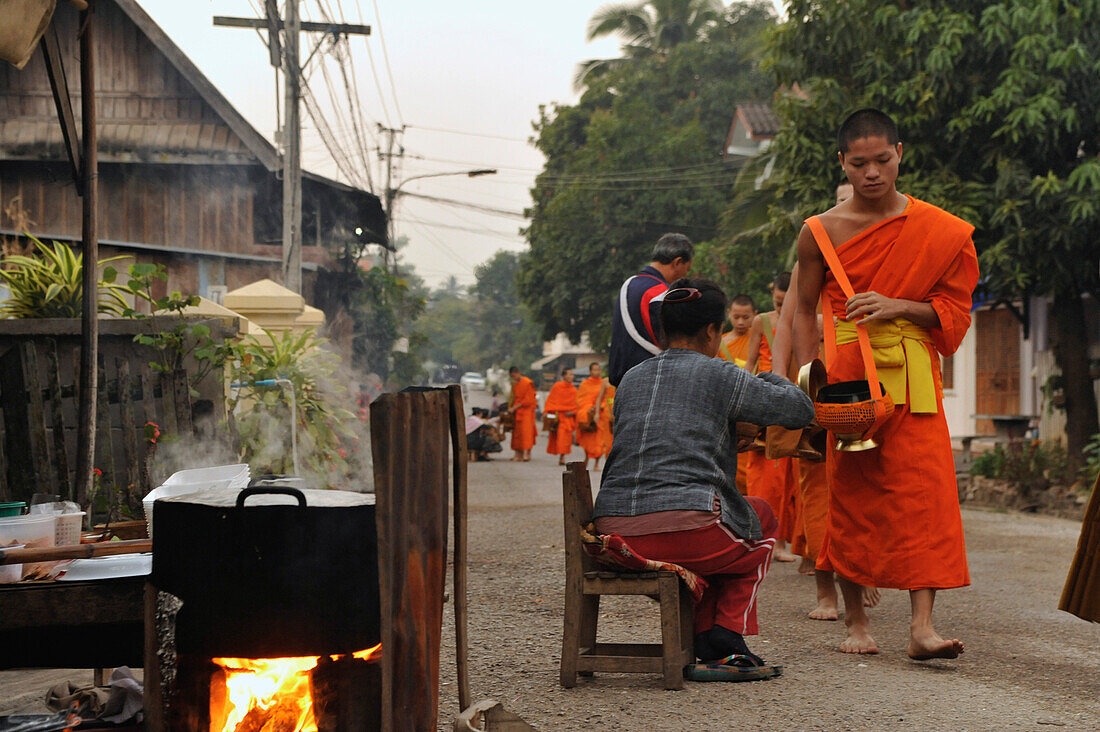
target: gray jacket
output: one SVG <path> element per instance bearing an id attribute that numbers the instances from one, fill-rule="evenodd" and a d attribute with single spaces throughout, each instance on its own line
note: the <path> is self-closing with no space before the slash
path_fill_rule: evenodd
<path id="1" fill-rule="evenodd" d="M 737 490 L 734 482 L 737 464 L 735 423 L 741 421 L 762 425 L 777 424 L 790 429 L 804 428 L 814 417 L 812 401 L 793 383 L 767 372 L 756 377 L 734 364 L 689 350 L 671 349 L 630 369 L 623 378 L 614 398 L 615 433 L 613 447 L 607 460 L 593 516 L 633 516 L 669 510 L 712 511 L 716 494 L 720 500 L 722 522 L 741 538 L 752 540 L 762 539 L 761 524 L 754 510 Z"/>

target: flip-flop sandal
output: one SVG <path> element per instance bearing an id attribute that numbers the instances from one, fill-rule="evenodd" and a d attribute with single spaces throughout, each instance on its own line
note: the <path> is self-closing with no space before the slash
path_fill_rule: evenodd
<path id="1" fill-rule="evenodd" d="M 684 674 L 686 678 L 693 681 L 706 682 L 714 681 L 735 682 L 770 679 L 781 675 L 784 667 L 780 665 L 762 665 L 749 656 L 736 654 L 712 662 L 691 664 L 685 667 Z"/>

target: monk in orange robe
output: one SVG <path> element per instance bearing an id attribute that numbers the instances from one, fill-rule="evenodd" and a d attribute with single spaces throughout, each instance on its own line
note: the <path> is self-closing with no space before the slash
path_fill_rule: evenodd
<path id="1" fill-rule="evenodd" d="M 768 502 L 779 522 L 779 531 L 773 557 L 778 562 L 793 562 L 798 558 L 788 550 L 788 542 L 792 541 L 798 532 L 797 521 L 797 470 L 791 458 L 768 459 L 761 451 L 742 453 L 745 458 L 748 495 L 760 497 Z M 772 362 L 771 344 L 790 282 L 790 273 L 784 272 L 777 277 L 770 288 L 774 310 L 754 317 L 750 327 L 745 368 L 752 373 L 771 370 Z"/>
<path id="2" fill-rule="evenodd" d="M 613 445 L 613 415 L 614 397 L 616 388 L 610 384 L 608 380 L 604 379 L 606 386 L 605 396 L 600 414 L 599 430 L 601 437 L 602 454 L 605 458 L 609 454 Z"/>
<path id="3" fill-rule="evenodd" d="M 864 108 L 846 118 L 838 135 L 840 162 L 855 191 L 851 199 L 807 221 L 799 236 L 797 309 L 794 316 L 794 350 L 799 364 L 812 360 L 818 350 L 815 308 L 820 297 L 823 305 L 827 370 L 830 382 L 867 379 L 855 325 L 867 327 L 878 377 L 897 407 L 874 431 L 875 448 L 859 452 L 828 451 L 830 499 L 826 534 L 817 567 L 836 571 L 844 599 L 848 635 L 840 650 L 853 653 L 878 653 L 862 601 L 862 585 L 909 590 L 912 605 L 908 655 L 915 660 L 956 657 L 965 650 L 960 640 L 942 638 L 933 627 L 932 613 L 936 591 L 970 584 L 950 439 L 943 411 L 940 356 L 955 352 L 969 326 L 972 292 L 979 276 L 971 225 L 932 205 L 899 193 L 895 185 L 902 153 L 895 123 L 884 113 Z"/>
<path id="4" fill-rule="evenodd" d="M 598 428 L 603 414 L 602 404 L 606 391 L 606 383 L 602 377 L 602 368 L 598 362 L 593 362 L 589 368 L 589 377 L 583 381 L 578 389 L 577 410 L 578 418 L 577 443 L 584 449 L 586 456 L 585 464 L 587 469 L 589 460 L 595 459 L 594 471 L 600 471 L 600 459 L 603 455 L 603 442 Z"/>
<path id="5" fill-rule="evenodd" d="M 719 357 L 745 368 L 748 357 L 749 332 L 757 311 L 752 298 L 744 294 L 739 294 L 732 299 L 727 315 L 732 327 L 730 331 L 723 335 L 719 349 Z M 736 486 L 742 495 L 748 495 L 747 466 L 751 459 L 747 452 L 739 454 L 735 479 Z"/>
<path id="6" fill-rule="evenodd" d="M 816 568 L 827 525 L 829 490 L 826 464 L 798 459 L 799 482 L 801 502 L 801 540 L 792 545 L 793 552 L 803 557 L 798 572 L 815 576 L 816 604 L 808 616 L 813 620 L 834 621 L 839 618 L 838 599 L 834 572 Z M 781 314 L 772 345 L 772 372 L 787 377 L 791 360 L 791 332 L 797 305 L 797 299 L 786 307 Z M 876 587 L 863 587 L 863 606 L 876 607 L 882 596 Z M 850 183 L 845 181 L 836 188 L 836 201 L 838 205 L 852 196 L 853 191 Z M 798 291 L 798 264 L 792 270 L 790 287 L 794 292 Z"/>
<path id="7" fill-rule="evenodd" d="M 536 442 L 537 430 L 535 415 L 537 406 L 536 389 L 531 379 L 522 375 L 518 367 L 512 366 L 508 373 L 512 384 L 512 391 L 509 407 L 514 416 L 513 434 L 511 444 L 514 454 L 512 461 L 530 461 L 532 448 Z"/>
<path id="8" fill-rule="evenodd" d="M 554 414 L 557 418 L 557 426 L 550 432 L 546 453 L 559 456 L 559 465 L 565 465 L 565 457 L 571 453 L 576 428 L 577 390 L 573 382 L 574 378 L 573 369 L 566 368 L 561 370 L 561 380 L 553 385 L 546 399 L 544 414 Z"/>

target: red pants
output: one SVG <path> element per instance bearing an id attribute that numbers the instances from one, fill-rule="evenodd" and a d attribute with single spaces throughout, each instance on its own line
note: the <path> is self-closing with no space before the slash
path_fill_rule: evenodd
<path id="1" fill-rule="evenodd" d="M 646 558 L 678 564 L 704 577 L 709 585 L 700 602 L 696 603 L 694 610 L 695 634 L 700 633 L 718 625 L 744 635 L 755 635 L 758 631 L 756 611 L 759 588 L 768 570 L 778 531 L 777 519 L 766 501 L 757 497 L 746 497 L 760 519 L 763 537 L 760 541 L 748 541 L 733 536 L 731 532 L 717 524 L 693 530 L 624 537 L 630 546 Z"/>

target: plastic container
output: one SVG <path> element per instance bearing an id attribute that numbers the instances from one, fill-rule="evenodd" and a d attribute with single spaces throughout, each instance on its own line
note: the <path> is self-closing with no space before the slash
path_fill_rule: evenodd
<path id="1" fill-rule="evenodd" d="M 5 584 L 19 582 L 22 577 L 23 564 L 9 564 L 7 565 L 0 565 L 0 584 Z M 6 549 L 21 549 L 25 546 L 19 543 L 3 547 Z"/>
<path id="2" fill-rule="evenodd" d="M 74 513 L 55 514 L 55 546 L 67 546 L 81 543 L 81 531 L 85 512 Z"/>
<path id="3" fill-rule="evenodd" d="M 27 548 L 45 548 L 55 546 L 55 530 L 56 516 L 49 514 L 0 518 L 0 545 L 23 544 Z M 53 566 L 54 562 L 25 564 L 23 568 L 23 577 L 45 564 L 47 568 Z"/>
<path id="4" fill-rule="evenodd" d="M 153 505 L 158 498 L 165 498 L 210 490 L 241 490 L 247 487 L 251 471 L 246 463 L 182 470 L 173 474 L 160 486 L 152 491 L 142 499 L 150 540 L 153 535 Z"/>
<path id="5" fill-rule="evenodd" d="M 0 517 L 13 517 L 21 515 L 26 507 L 26 502 L 7 502 L 5 503 L 0 503 Z"/>

